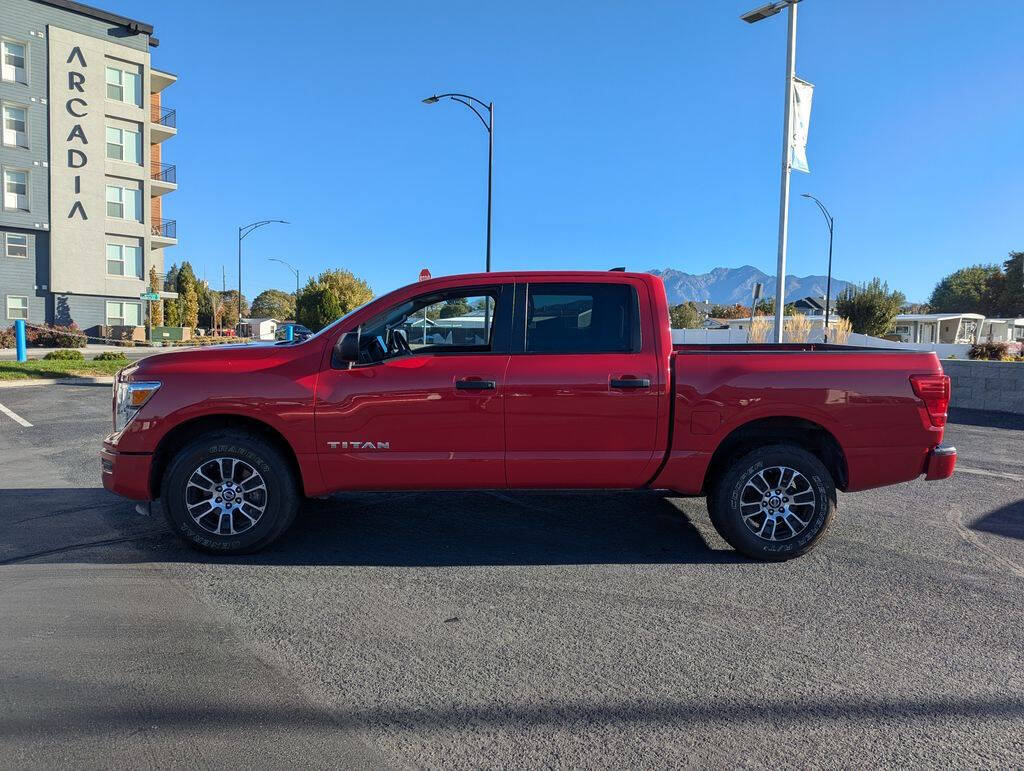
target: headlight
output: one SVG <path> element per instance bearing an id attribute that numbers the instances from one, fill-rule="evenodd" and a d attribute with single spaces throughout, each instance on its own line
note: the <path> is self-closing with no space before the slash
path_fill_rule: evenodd
<path id="1" fill-rule="evenodd" d="M 158 389 L 162 383 L 153 381 L 149 382 L 115 382 L 114 419 L 114 429 L 115 433 L 122 431 Z"/>

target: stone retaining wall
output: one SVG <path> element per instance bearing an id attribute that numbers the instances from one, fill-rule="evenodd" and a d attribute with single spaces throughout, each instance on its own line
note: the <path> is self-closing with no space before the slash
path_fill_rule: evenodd
<path id="1" fill-rule="evenodd" d="M 952 398 L 951 407 L 981 409 L 1024 414 L 1024 362 L 1004 362 L 944 359 L 941 363 L 944 371 L 951 379 Z"/>

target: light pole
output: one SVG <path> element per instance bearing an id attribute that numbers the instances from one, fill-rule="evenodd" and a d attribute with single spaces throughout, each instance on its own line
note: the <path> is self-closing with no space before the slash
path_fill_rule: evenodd
<path id="1" fill-rule="evenodd" d="M 295 275 L 296 283 L 296 300 L 299 292 L 300 274 L 298 269 L 286 262 L 278 258 L 268 258 L 269 261 L 277 262 L 287 267 Z"/>
<path id="2" fill-rule="evenodd" d="M 242 240 L 253 231 L 263 226 L 274 223 L 287 224 L 291 224 L 286 221 L 280 220 L 265 220 L 251 223 L 238 228 L 238 318 L 240 324 L 242 316 Z"/>
<path id="3" fill-rule="evenodd" d="M 826 306 L 825 310 L 824 343 L 828 342 L 831 290 L 832 257 L 833 251 L 834 219 L 830 213 L 821 201 L 808 193 L 803 193 L 802 197 L 812 200 L 819 208 L 825 218 L 829 231 L 828 269 L 827 278 Z"/>
<path id="4" fill-rule="evenodd" d="M 785 299 L 785 278 L 788 231 L 788 219 L 790 176 L 790 149 L 792 141 L 792 104 L 795 69 L 797 5 L 801 0 L 779 0 L 743 14 L 741 20 L 752 24 L 775 15 L 788 7 L 788 29 L 784 115 L 782 161 L 778 239 L 775 334 L 775 343 L 781 343 L 783 339 L 783 330 Z"/>
<path id="5" fill-rule="evenodd" d="M 435 104 L 442 99 L 447 98 L 461 103 L 473 110 L 484 126 L 488 134 L 488 163 L 487 196 L 486 243 L 486 272 L 490 272 L 491 265 L 492 178 L 493 164 L 493 102 L 485 103 L 481 100 L 468 95 L 455 93 L 447 93 L 431 96 L 421 101 L 426 104 Z M 481 113 L 473 103 L 475 103 L 487 111 L 487 120 Z"/>

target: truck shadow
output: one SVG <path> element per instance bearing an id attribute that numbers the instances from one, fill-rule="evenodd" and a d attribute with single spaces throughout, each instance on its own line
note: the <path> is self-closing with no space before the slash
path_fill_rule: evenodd
<path id="1" fill-rule="evenodd" d="M 69 562 L 107 564 L 147 562 L 183 562 L 263 564 L 269 565 L 442 566 L 731 563 L 745 561 L 712 534 L 702 499 L 675 499 L 656 492 L 596 491 L 537 491 L 348 493 L 305 503 L 293 527 L 278 541 L 260 553 L 238 557 L 215 557 L 188 549 L 171 534 L 158 510 L 150 518 L 136 514 L 131 504 L 98 488 L 59 489 L 0 490 L 0 564 Z M 712 547 L 705 538 L 705 533 L 715 540 Z"/>

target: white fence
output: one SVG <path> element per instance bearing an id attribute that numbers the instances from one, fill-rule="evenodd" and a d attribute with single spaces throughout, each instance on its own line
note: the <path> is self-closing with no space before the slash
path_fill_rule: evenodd
<path id="1" fill-rule="evenodd" d="M 942 358 L 967 358 L 967 352 L 971 346 L 967 344 L 913 343 L 903 343 L 852 332 L 846 344 L 857 346 L 890 348 L 917 351 L 934 351 Z M 747 344 L 747 330 L 731 329 L 720 330 L 716 329 L 672 329 L 672 339 L 674 344 Z M 820 335 L 811 342 L 821 342 Z"/>

